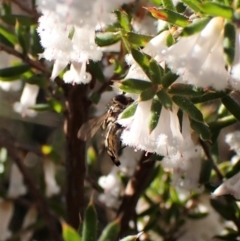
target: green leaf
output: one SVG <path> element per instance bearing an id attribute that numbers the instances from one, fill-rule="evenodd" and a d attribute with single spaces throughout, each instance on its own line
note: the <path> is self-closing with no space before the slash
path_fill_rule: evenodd
<path id="1" fill-rule="evenodd" d="M 223 97 L 227 95 L 230 91 L 228 90 L 226 91 L 211 92 L 211 91 L 206 93 L 203 95 L 199 97 L 192 97 L 191 100 L 193 103 L 201 103 L 212 100 L 218 99 Z"/>
<path id="2" fill-rule="evenodd" d="M 116 15 L 119 23 L 122 28 L 127 31 L 131 31 L 132 30 L 131 21 L 130 15 L 128 15 L 125 11 L 121 10 L 115 10 L 114 12 Z"/>
<path id="3" fill-rule="evenodd" d="M 126 79 L 121 82 L 119 86 L 120 89 L 125 92 L 139 94 L 144 90 L 151 87 L 152 86 L 151 82 L 146 81 L 142 80 L 134 79 Z"/>
<path id="4" fill-rule="evenodd" d="M 156 95 L 157 95 L 158 98 L 162 104 L 166 109 L 170 109 L 172 108 L 172 104 L 173 104 L 171 99 L 170 97 L 164 89 L 163 89 L 159 91 L 158 91 Z"/>
<path id="5" fill-rule="evenodd" d="M 8 14 L 6 15 L 1 16 L 1 19 L 8 24 L 13 25 L 15 25 L 17 21 L 18 22 L 23 25 L 28 26 L 32 25 L 32 24 L 36 23 L 33 17 L 24 15 Z"/>
<path id="6" fill-rule="evenodd" d="M 162 84 L 165 89 L 169 87 L 170 85 L 176 81 L 179 76 L 169 71 L 168 73 L 163 76 L 162 80 Z"/>
<path id="7" fill-rule="evenodd" d="M 29 109 L 33 109 L 33 110 L 41 112 L 39 111 L 47 111 L 51 110 L 51 108 L 49 104 L 47 103 L 43 103 L 41 104 L 37 104 L 33 106 L 29 107 Z"/>
<path id="8" fill-rule="evenodd" d="M 154 98 L 152 101 L 150 113 L 149 120 L 148 129 L 149 127 L 149 133 L 150 133 L 155 129 L 157 125 L 159 120 L 162 107 L 162 106 L 159 100 Z"/>
<path id="9" fill-rule="evenodd" d="M 22 76 L 21 75 L 30 69 L 30 66 L 28 65 L 19 65 L 17 66 L 1 69 L 0 70 L 0 80 L 3 81 L 10 81 L 18 79 Z"/>
<path id="10" fill-rule="evenodd" d="M 104 33 L 96 33 L 95 37 L 95 41 L 97 45 L 101 47 L 106 46 L 108 46 L 113 44 L 119 41 L 121 38 L 120 32 L 114 32 L 116 33 L 110 32 L 106 32 Z"/>
<path id="11" fill-rule="evenodd" d="M 153 98 L 156 92 L 156 90 L 155 90 L 151 87 L 142 91 L 139 97 L 139 101 L 145 101 L 149 100 Z"/>
<path id="12" fill-rule="evenodd" d="M 190 118 L 190 125 L 193 130 L 195 130 L 195 132 L 199 135 L 202 140 L 211 141 L 211 132 L 209 128 L 205 123 L 194 120 Z"/>
<path id="13" fill-rule="evenodd" d="M 67 224 L 68 223 L 62 222 L 62 233 L 64 241 L 81 241 L 81 239 L 77 231 Z"/>
<path id="14" fill-rule="evenodd" d="M 91 97 L 90 95 L 90 100 L 95 104 L 99 103 L 99 102 L 101 98 L 101 94 L 98 92 L 92 92 Z"/>
<path id="15" fill-rule="evenodd" d="M 4 36 L 0 33 L 0 43 L 1 43 L 9 47 L 14 48 L 14 45 Z"/>
<path id="16" fill-rule="evenodd" d="M 149 76 L 148 76 L 153 84 L 161 84 L 161 80 L 163 75 L 164 70 L 163 69 L 156 60 L 152 58 L 149 63 L 149 69 L 148 74 L 149 72 Z"/>
<path id="17" fill-rule="evenodd" d="M 173 0 L 162 0 L 162 3 L 164 7 L 165 8 L 173 11 L 176 10 L 174 5 L 172 1 Z"/>
<path id="18" fill-rule="evenodd" d="M 232 65 L 235 55 L 235 45 L 236 33 L 235 28 L 233 24 L 228 22 L 228 23 L 225 24 L 224 29 L 224 42 L 223 40 L 224 54 L 225 62 L 230 66 Z"/>
<path id="19" fill-rule="evenodd" d="M 193 12 L 200 12 L 200 1 L 198 0 L 182 0 L 183 3 L 187 5 L 187 6 L 193 10 L 195 11 Z"/>
<path id="20" fill-rule="evenodd" d="M 222 102 L 229 112 L 239 121 L 240 121 L 240 105 L 234 100 L 229 96 L 226 96 L 222 98 Z"/>
<path id="21" fill-rule="evenodd" d="M 189 22 L 188 18 L 180 14 L 175 12 L 168 9 L 152 7 L 146 7 L 146 8 L 155 18 L 160 19 L 172 24 L 180 27 L 184 27 L 188 26 Z"/>
<path id="22" fill-rule="evenodd" d="M 134 32 L 129 32 L 125 34 L 126 39 L 127 37 L 128 42 L 132 44 L 132 45 L 136 45 L 136 47 L 143 46 L 145 46 L 152 38 L 152 36 L 148 35 L 139 34 Z"/>
<path id="23" fill-rule="evenodd" d="M 91 60 L 88 65 L 89 69 L 91 73 L 94 73 L 94 78 L 95 76 L 100 83 L 104 83 L 105 82 L 105 78 L 103 72 L 103 68 L 101 67 L 99 62 L 95 62 Z"/>
<path id="24" fill-rule="evenodd" d="M 18 41 L 18 40 L 15 34 L 11 33 L 8 29 L 1 25 L 0 26 L 0 34 L 5 37 L 8 41 L 12 43 L 12 45 L 15 45 Z"/>
<path id="25" fill-rule="evenodd" d="M 183 96 L 174 95 L 172 98 L 173 101 L 184 111 L 189 115 L 189 117 L 196 121 L 203 122 L 203 116 L 201 112 L 189 99 Z"/>
<path id="26" fill-rule="evenodd" d="M 116 239 L 118 235 L 120 230 L 120 225 L 119 220 L 116 220 L 108 224 L 106 228 L 103 231 L 99 239 L 97 240 L 100 241 L 111 241 L 116 240 Z"/>
<path id="27" fill-rule="evenodd" d="M 204 2 L 200 4 L 201 13 L 202 11 L 204 14 L 208 14 L 212 16 L 218 16 L 223 17 L 228 19 L 232 19 L 233 17 L 233 9 L 231 7 L 221 4 L 214 2 Z"/>
<path id="28" fill-rule="evenodd" d="M 162 67 L 160 66 L 156 60 L 155 60 L 150 56 L 144 53 L 134 49 L 132 49 L 132 55 L 134 59 L 139 65 L 144 72 L 146 74 L 153 84 L 157 84 L 161 83 L 161 78 L 163 71 Z"/>
<path id="29" fill-rule="evenodd" d="M 94 206 L 91 200 L 87 207 L 85 212 L 83 225 L 82 232 L 82 240 L 85 241 L 96 241 L 97 229 L 97 214 Z"/>
<path id="30" fill-rule="evenodd" d="M 234 202 L 229 203 L 231 202 L 224 203 L 219 200 L 215 199 L 210 199 L 210 202 L 213 208 L 226 220 L 234 220 L 235 215 L 235 211 L 237 208 L 235 203 L 234 205 Z"/>
<path id="31" fill-rule="evenodd" d="M 177 95 L 194 96 L 201 96 L 206 92 L 203 89 L 195 87 L 195 86 L 187 84 L 177 83 L 173 83 L 168 90 L 168 93 L 171 94 Z"/>
<path id="32" fill-rule="evenodd" d="M 120 241 L 134 241 L 139 240 L 139 235 L 140 237 L 141 233 L 137 235 L 130 235 L 126 237 L 125 236 L 122 240 L 121 238 Z"/>
<path id="33" fill-rule="evenodd" d="M 28 52 L 30 43 L 29 40 L 29 28 L 26 28 L 28 27 L 22 25 L 17 22 L 15 26 L 15 31 L 18 38 L 18 41 L 22 49 L 22 52 L 24 56 L 26 56 Z"/>
<path id="34" fill-rule="evenodd" d="M 134 102 L 130 105 L 120 114 L 119 119 L 129 118 L 129 117 L 133 116 L 135 112 L 138 105 L 138 102 Z"/>
<path id="35" fill-rule="evenodd" d="M 43 52 L 43 48 L 40 43 L 40 39 L 39 35 L 36 30 L 37 25 L 32 25 L 30 28 L 30 43 L 31 53 L 33 56 L 37 56 L 38 54 Z"/>
<path id="36" fill-rule="evenodd" d="M 204 28 L 208 23 L 210 20 L 210 18 L 203 18 L 199 19 L 190 24 L 184 28 L 182 34 L 181 32 L 181 36 L 182 36 L 186 37 L 194 34 L 199 32 L 204 29 Z"/>

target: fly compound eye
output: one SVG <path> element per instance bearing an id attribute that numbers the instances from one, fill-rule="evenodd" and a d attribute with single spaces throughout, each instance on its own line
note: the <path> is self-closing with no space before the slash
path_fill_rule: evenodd
<path id="1" fill-rule="evenodd" d="M 113 100 L 116 104 L 123 105 L 125 106 L 126 105 L 129 103 L 127 97 L 124 95 L 119 95 L 115 96 Z"/>

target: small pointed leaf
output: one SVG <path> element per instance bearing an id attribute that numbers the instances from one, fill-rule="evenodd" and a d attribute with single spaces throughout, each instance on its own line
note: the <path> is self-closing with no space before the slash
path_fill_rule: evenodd
<path id="1" fill-rule="evenodd" d="M 210 18 L 202 18 L 200 19 L 195 21 L 184 28 L 182 34 L 181 32 L 181 36 L 185 36 L 186 37 L 194 34 L 199 32 L 204 29 L 204 28 L 208 23 L 210 20 Z"/>
<path id="2" fill-rule="evenodd" d="M 233 9 L 231 7 L 221 4 L 220 4 L 216 2 L 204 2 L 200 4 L 201 12 L 208 14 L 212 16 L 218 16 L 223 17 L 228 19 L 232 19 L 233 17 Z"/>
<path id="3" fill-rule="evenodd" d="M 117 16 L 118 21 L 120 25 L 123 29 L 127 31 L 131 31 L 132 29 L 131 24 L 131 20 L 130 15 L 128 15 L 125 11 L 121 10 L 116 10 L 115 13 Z"/>
<path id="4" fill-rule="evenodd" d="M 146 81 L 142 80 L 134 79 L 126 79 L 121 82 L 119 86 L 120 89 L 125 92 L 139 94 L 144 90 L 151 87 L 152 86 L 151 82 Z"/>
<path id="5" fill-rule="evenodd" d="M 24 73 L 30 69 L 30 66 L 28 65 L 19 65 L 17 66 L 1 69 L 0 70 L 0 79 L 3 81 L 9 81 L 19 79 L 23 73 Z"/>
<path id="6" fill-rule="evenodd" d="M 131 43 L 132 45 L 136 45 L 137 47 L 141 46 L 145 46 L 152 38 L 152 36 L 148 35 L 139 34 L 134 32 L 128 32 L 127 34 L 126 32 L 126 37 L 130 44 Z"/>
<path id="7" fill-rule="evenodd" d="M 229 96 L 226 96 L 222 98 L 222 102 L 229 112 L 239 121 L 240 121 L 240 105 L 233 99 Z"/>
<path id="8" fill-rule="evenodd" d="M 162 104 L 166 109 L 170 109 L 172 108 L 172 104 L 173 104 L 171 99 L 170 97 L 164 89 L 163 89 L 159 91 L 158 91 L 156 95 L 157 95 L 158 98 Z"/>
<path id="9" fill-rule="evenodd" d="M 184 111 L 189 115 L 189 117 L 196 121 L 203 122 L 203 116 L 201 112 L 189 99 L 183 96 L 180 96 L 174 95 L 172 98 L 173 101 Z"/>
<path id="10" fill-rule="evenodd" d="M 155 88 L 150 87 L 150 88 L 143 90 L 140 95 L 139 100 L 140 101 L 145 101 L 149 100 L 153 98 L 156 92 L 157 91 L 153 89 Z"/>
<path id="11" fill-rule="evenodd" d="M 103 231 L 99 239 L 97 240 L 100 241 L 111 241 L 116 240 L 116 239 L 118 235 L 120 230 L 120 225 L 119 220 L 116 220 L 108 224 L 106 228 Z"/>
<path id="12" fill-rule="evenodd" d="M 119 32 L 114 33 L 112 32 L 106 32 L 104 33 L 96 33 L 95 37 L 95 41 L 97 45 L 101 47 L 106 46 L 112 45 L 113 44 L 117 42 L 121 39 L 121 36 Z"/>
<path id="13" fill-rule="evenodd" d="M 121 114 L 119 117 L 121 119 L 128 118 L 134 115 L 135 112 L 138 105 L 138 102 L 134 102 L 126 108 Z"/>
<path id="14" fill-rule="evenodd" d="M 165 89 L 169 87 L 170 85 L 176 81 L 179 76 L 171 72 L 169 72 L 163 76 L 162 80 L 162 84 Z"/>
<path id="15" fill-rule="evenodd" d="M 149 123 L 148 125 L 149 129 L 149 133 L 150 133 L 155 129 L 157 125 L 159 120 L 162 107 L 161 103 L 160 102 L 157 98 L 154 98 L 152 101 L 151 109 L 150 112 Z"/>
<path id="16" fill-rule="evenodd" d="M 176 12 L 172 11 L 168 9 L 152 7 L 146 7 L 146 8 L 155 18 L 163 20 L 167 22 L 175 25 L 180 27 L 184 27 L 188 26 L 189 22 L 188 18 Z"/>
<path id="17" fill-rule="evenodd" d="M 224 55 L 226 63 L 230 66 L 232 65 L 234 59 L 235 53 L 235 45 L 236 33 L 235 28 L 233 24 L 228 22 L 228 23 L 225 24 L 224 29 L 224 40 L 223 44 L 224 50 Z"/>
<path id="18" fill-rule="evenodd" d="M 194 96 L 201 96 L 205 93 L 203 89 L 195 87 L 195 86 L 187 84 L 179 83 L 173 83 L 168 90 L 168 93 L 171 94 L 177 95 Z"/>
<path id="19" fill-rule="evenodd" d="M 62 222 L 62 233 L 64 241 L 81 241 L 81 239 L 77 231 L 66 223 L 64 222 Z"/>
<path id="20" fill-rule="evenodd" d="M 82 240 L 85 241 L 96 241 L 97 231 L 97 216 L 95 208 L 91 200 L 87 207 L 85 212 L 83 225 L 82 232 Z"/>

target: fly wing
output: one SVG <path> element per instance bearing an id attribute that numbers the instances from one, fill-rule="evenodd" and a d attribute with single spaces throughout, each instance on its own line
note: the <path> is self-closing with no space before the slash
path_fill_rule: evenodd
<path id="1" fill-rule="evenodd" d="M 88 139 L 93 137 L 96 133 L 100 127 L 103 123 L 106 118 L 108 117 L 108 113 L 105 113 L 105 114 L 99 117 L 98 117 L 91 119 L 82 125 L 77 134 L 77 137 L 82 140 L 85 141 Z"/>

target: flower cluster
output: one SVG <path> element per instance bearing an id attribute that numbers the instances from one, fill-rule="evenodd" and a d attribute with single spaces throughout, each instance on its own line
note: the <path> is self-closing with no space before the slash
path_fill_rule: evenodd
<path id="1" fill-rule="evenodd" d="M 55 60 L 51 78 L 56 78 L 63 69 L 70 63 L 71 65 L 70 70 L 64 74 L 63 78 L 66 83 L 81 83 L 85 84 L 90 82 L 91 78 L 90 73 L 86 72 L 86 66 L 89 60 L 98 61 L 102 59 L 102 52 L 95 42 L 95 30 L 101 29 L 115 20 L 114 16 L 111 12 L 117 7 L 124 3 L 129 2 L 120 0 L 116 1 L 108 1 L 104 0 L 98 1 L 76 1 L 78 0 L 64 2 L 55 0 L 51 2 L 51 4 L 39 0 L 38 3 L 39 10 L 44 14 L 39 20 L 38 32 L 41 39 L 41 43 L 45 50 L 40 56 L 50 61 Z"/>

